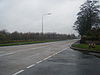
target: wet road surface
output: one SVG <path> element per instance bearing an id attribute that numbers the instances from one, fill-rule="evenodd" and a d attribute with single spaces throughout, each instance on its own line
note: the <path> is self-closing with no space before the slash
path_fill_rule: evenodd
<path id="1" fill-rule="evenodd" d="M 75 40 L 68 40 L 66 41 L 60 41 L 54 42 L 44 43 L 34 44 L 24 45 L 14 46 L 10 46 L 0 47 L 0 75 L 16 75 L 21 72 L 25 69 L 29 68 L 35 65 L 36 64 L 37 64 L 53 56 L 54 55 L 55 55 L 59 52 L 60 52 L 64 49 L 70 46 L 71 43 L 75 42 Z"/>
<path id="2" fill-rule="evenodd" d="M 93 53 L 91 53 L 81 52 L 70 49 L 70 45 L 76 41 L 77 40 L 68 40 L 66 41 L 62 41 L 46 43 L 35 44 L 25 45 L 16 46 L 0 47 L 0 75 L 100 75 L 100 58 L 97 58 L 99 57 L 93 55 Z"/>
<path id="3" fill-rule="evenodd" d="M 33 67 L 26 69 L 22 72 L 17 75 L 100 75 L 100 58 L 94 57 L 96 56 L 91 55 L 91 53 L 83 52 L 76 51 L 69 48 L 67 48 L 67 49 L 50 58 L 38 64 Z"/>

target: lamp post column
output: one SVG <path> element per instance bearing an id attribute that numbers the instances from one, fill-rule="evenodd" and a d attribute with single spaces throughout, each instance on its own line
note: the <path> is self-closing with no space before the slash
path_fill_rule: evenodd
<path id="1" fill-rule="evenodd" d="M 44 32 L 44 16 L 49 15 L 51 15 L 51 13 L 46 13 L 48 14 L 43 14 L 42 17 L 42 35 Z"/>
<path id="2" fill-rule="evenodd" d="M 44 16 L 42 14 L 42 35 L 43 33 L 43 18 Z"/>

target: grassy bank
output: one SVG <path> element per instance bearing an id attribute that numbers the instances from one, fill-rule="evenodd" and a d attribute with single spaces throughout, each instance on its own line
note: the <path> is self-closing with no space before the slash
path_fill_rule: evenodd
<path id="1" fill-rule="evenodd" d="M 74 44 L 71 46 L 78 48 L 86 49 L 91 50 L 100 50 L 100 45 L 96 45 L 95 48 L 90 48 L 89 49 L 88 44 Z"/>
<path id="2" fill-rule="evenodd" d="M 52 42 L 54 41 L 32 41 L 30 42 L 18 42 L 12 43 L 0 44 L 0 46 L 8 46 L 19 45 L 32 44 L 39 43 Z"/>

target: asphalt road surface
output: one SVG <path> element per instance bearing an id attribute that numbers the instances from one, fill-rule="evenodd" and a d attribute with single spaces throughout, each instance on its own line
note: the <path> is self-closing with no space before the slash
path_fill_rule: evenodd
<path id="1" fill-rule="evenodd" d="M 28 68 L 33 65 L 39 63 L 41 61 L 45 60 L 54 55 L 60 51 L 61 51 L 65 48 L 69 47 L 70 44 L 73 43 L 73 40 L 69 40 L 71 41 L 62 41 L 54 42 L 46 43 L 34 44 L 24 45 L 14 46 L 0 47 L 0 75 L 13 75 L 11 74 L 15 75 L 20 72 L 21 72 L 20 70 Z"/>
<path id="2" fill-rule="evenodd" d="M 74 40 L 70 40 L 68 41 L 63 41 L 47 43 L 34 44 L 28 45 L 13 46 L 5 47 L 0 47 L 0 75 L 100 75 L 100 58 L 97 57 L 92 55 L 89 53 L 85 52 L 81 52 L 70 49 L 70 45 L 74 42 L 76 41 Z"/>

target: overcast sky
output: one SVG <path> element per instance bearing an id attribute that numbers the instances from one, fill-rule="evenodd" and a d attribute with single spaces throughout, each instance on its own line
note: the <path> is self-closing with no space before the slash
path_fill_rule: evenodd
<path id="1" fill-rule="evenodd" d="M 79 11 L 81 3 L 82 4 L 86 1 L 84 0 L 0 0 L 0 30 L 5 29 L 8 31 L 13 32 L 13 31 L 26 32 L 41 32 L 41 22 L 42 18 L 41 20 L 42 15 L 48 13 L 48 12 L 53 14 L 47 16 L 46 14 L 44 17 L 44 32 L 53 32 L 69 34 L 70 33 L 74 33 L 73 28 L 72 29 L 73 24 L 76 20 L 76 15 Z"/>

